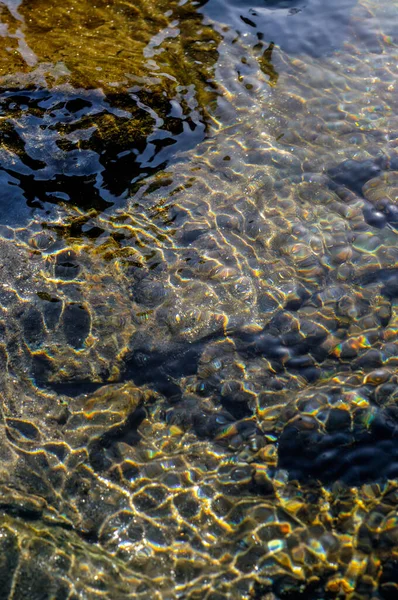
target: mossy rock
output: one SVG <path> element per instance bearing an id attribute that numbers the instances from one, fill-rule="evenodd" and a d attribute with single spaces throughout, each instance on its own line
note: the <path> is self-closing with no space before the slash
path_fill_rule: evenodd
<path id="1" fill-rule="evenodd" d="M 217 45 L 220 38 L 211 27 L 204 25 L 202 16 L 196 12 L 191 1 L 181 7 L 175 0 L 171 2 L 163 0 L 159 2 L 138 0 L 134 4 L 117 0 L 95 2 L 70 0 L 62 4 L 50 5 L 42 0 L 25 0 L 16 12 L 11 13 L 3 6 L 2 22 L 6 24 L 9 44 L 1 50 L 0 77 L 7 78 L 19 72 L 30 73 L 42 64 L 51 65 L 63 64 L 65 68 L 64 75 L 60 78 L 77 88 L 128 89 L 143 76 L 152 93 L 171 95 L 177 85 L 196 85 L 203 106 L 208 99 L 207 81 L 211 74 L 217 55 Z"/>
<path id="2" fill-rule="evenodd" d="M 29 182 L 20 181 L 28 202 L 44 201 L 49 189 L 42 183 L 66 174 L 65 167 L 73 157 L 73 152 L 88 150 L 97 154 L 97 173 L 107 168 L 105 187 L 115 185 L 110 194 L 118 196 L 124 192 L 140 167 L 135 165 L 136 157 L 144 153 L 150 135 L 160 133 L 152 144 L 156 154 L 159 148 L 172 147 L 164 160 L 160 159 L 144 168 L 144 176 L 162 167 L 178 148 L 177 136 L 189 137 L 194 130 L 191 145 L 203 138 L 209 107 L 215 99 L 214 67 L 218 57 L 217 49 L 220 37 L 203 19 L 191 1 L 180 7 L 178 2 L 136 2 L 132 4 L 121 1 L 78 2 L 74 0 L 52 6 L 40 0 L 26 0 L 16 9 L 0 5 L 0 20 L 5 41 L 0 50 L 0 107 L 3 117 L 0 127 L 0 142 L 7 152 L 0 165 L 7 169 L 10 156 L 13 169 L 20 175 L 32 174 L 37 189 L 33 190 Z M 75 204 L 103 209 L 107 205 L 92 199 L 84 203 L 75 199 Z M 18 124 L 20 119 L 30 122 L 20 130 Z M 127 160 L 118 159 L 122 152 L 130 153 Z M 58 165 L 51 164 L 52 157 L 59 154 Z M 23 162 L 22 166 L 15 165 L 14 154 Z M 37 177 L 36 172 L 47 168 L 48 173 Z M 65 191 L 68 182 L 63 180 L 58 183 Z M 37 118 L 43 121 L 38 128 L 33 125 Z M 78 189 L 72 189 L 72 195 L 78 196 Z M 52 138 L 55 130 L 58 134 L 57 139 Z"/>

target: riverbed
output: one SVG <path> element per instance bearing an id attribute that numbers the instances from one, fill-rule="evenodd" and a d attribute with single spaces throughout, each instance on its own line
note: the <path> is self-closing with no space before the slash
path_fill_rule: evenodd
<path id="1" fill-rule="evenodd" d="M 105 599 L 263 600 L 306 599 L 392 600 L 398 593 L 398 415 L 397 400 L 398 336 L 398 233 L 397 0 L 339 0 L 330 5 L 318 0 L 98 1 L 0 0 L 0 393 L 0 599 L 84 600 Z"/>

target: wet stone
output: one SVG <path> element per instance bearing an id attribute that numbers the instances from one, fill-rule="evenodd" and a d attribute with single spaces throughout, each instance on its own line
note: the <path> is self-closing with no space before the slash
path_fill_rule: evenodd
<path id="1" fill-rule="evenodd" d="M 13 584 L 15 571 L 17 568 L 19 560 L 19 555 L 18 538 L 9 528 L 2 526 L 0 530 L 1 534 L 1 538 L 0 546 L 1 550 L 0 567 L 0 584 L 2 592 L 5 598 L 8 598 Z"/>
<path id="2" fill-rule="evenodd" d="M 386 217 L 387 221 L 391 224 L 396 227 L 398 223 L 398 208 L 396 205 L 386 203 L 383 207 L 383 211 Z"/>
<path id="3" fill-rule="evenodd" d="M 280 305 L 279 299 L 274 297 L 271 293 L 264 293 L 258 297 L 258 306 L 260 311 L 266 313 L 270 313 L 278 309 Z"/>
<path id="4" fill-rule="evenodd" d="M 39 348 L 44 341 L 45 337 L 45 333 L 43 319 L 42 314 L 38 310 L 32 307 L 26 311 L 21 320 L 22 322 L 24 339 L 30 348 L 35 349 Z"/>
<path id="5" fill-rule="evenodd" d="M 383 357 L 380 351 L 374 350 L 369 350 L 363 354 L 353 363 L 356 368 L 372 369 L 383 366 Z"/>
<path id="6" fill-rule="evenodd" d="M 132 297 L 135 302 L 153 308 L 162 304 L 166 298 L 166 290 L 162 282 L 146 278 L 133 285 L 132 290 Z"/>
<path id="7" fill-rule="evenodd" d="M 62 316 L 62 324 L 64 333 L 67 343 L 71 345 L 74 348 L 78 349 L 82 348 L 86 339 L 90 332 L 91 320 L 89 312 L 84 306 L 77 304 L 69 304 L 65 306 Z"/>
<path id="8" fill-rule="evenodd" d="M 329 175 L 334 183 L 343 185 L 359 195 L 362 195 L 362 189 L 366 182 L 381 174 L 381 167 L 378 161 L 366 160 L 362 161 L 354 160 L 347 160 L 329 171 Z"/>
<path id="9" fill-rule="evenodd" d="M 367 223 L 372 226 L 381 229 L 386 226 L 388 218 L 381 211 L 371 208 L 366 207 L 363 211 L 364 217 Z"/>
<path id="10" fill-rule="evenodd" d="M 65 280 L 72 280 L 79 276 L 80 268 L 77 258 L 76 254 L 71 250 L 67 250 L 56 255 L 56 260 L 54 268 L 54 277 Z"/>
<path id="11" fill-rule="evenodd" d="M 6 419 L 6 423 L 8 427 L 14 430 L 18 433 L 25 438 L 32 440 L 39 440 L 41 436 L 40 437 L 40 432 L 33 424 L 26 421 L 21 420 L 17 419 Z"/>
<path id="12" fill-rule="evenodd" d="M 63 308 L 62 301 L 58 298 L 49 294 L 43 294 L 39 297 L 41 297 L 42 303 L 41 302 L 43 315 L 46 327 L 51 330 L 56 328 L 58 326 L 61 315 Z"/>
<path id="13" fill-rule="evenodd" d="M 396 415 L 391 415 L 388 410 L 382 410 L 377 412 L 368 430 L 364 430 L 360 427 L 351 428 L 349 414 L 345 415 L 343 411 L 331 411 L 326 425 L 327 433 L 322 433 L 320 426 L 308 427 L 300 427 L 300 419 L 290 424 L 285 428 L 279 441 L 279 467 L 288 469 L 291 477 L 305 480 L 310 477 L 326 482 L 337 480 L 343 481 L 349 485 L 375 480 L 380 481 L 392 476 L 396 469 L 397 451 L 394 447 L 393 432 L 396 425 Z M 390 452 L 390 458 L 386 459 Z"/>
<path id="14" fill-rule="evenodd" d="M 48 381 L 50 375 L 53 371 L 53 365 L 51 360 L 45 353 L 41 352 L 42 353 L 35 353 L 33 357 L 32 356 L 31 369 L 32 374 L 38 386 L 43 382 Z"/>

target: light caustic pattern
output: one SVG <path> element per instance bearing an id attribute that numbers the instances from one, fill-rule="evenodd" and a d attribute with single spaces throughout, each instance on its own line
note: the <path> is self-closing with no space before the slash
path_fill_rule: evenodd
<path id="1" fill-rule="evenodd" d="M 391 22 L 398 6 L 393 2 L 387 6 L 357 5 L 352 9 L 352 39 L 323 57 L 293 57 L 225 30 L 221 23 L 213 26 L 222 35 L 215 72 L 219 95 L 207 139 L 134 188 L 120 207 L 82 206 L 59 202 L 45 221 L 38 211 L 25 227 L 2 226 L 2 362 L 0 579 L 4 598 L 57 598 L 262 599 L 346 597 L 357 600 L 394 599 L 398 593 L 397 565 L 398 537 L 397 363 L 398 350 L 397 49 L 381 25 Z"/>

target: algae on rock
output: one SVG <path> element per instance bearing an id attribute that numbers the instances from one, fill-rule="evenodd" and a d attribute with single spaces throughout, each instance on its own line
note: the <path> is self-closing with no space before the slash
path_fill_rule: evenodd
<path id="1" fill-rule="evenodd" d="M 178 139 L 182 138 L 182 147 L 191 146 L 203 139 L 209 107 L 216 97 L 213 69 L 218 57 L 217 49 L 220 37 L 188 1 L 183 7 L 175 0 L 158 2 L 142 0 L 133 3 L 117 0 L 92 2 L 71 0 L 61 4 L 48 3 L 43 0 L 25 0 L 17 7 L 7 2 L 0 2 L 0 33 L 5 41 L 0 50 L 0 109 L 1 113 L 0 138 L 6 164 L 1 159 L 1 168 L 8 168 L 8 160 L 12 162 L 13 172 L 24 175 L 28 166 L 35 180 L 49 180 L 60 174 L 69 176 L 64 168 L 74 151 L 88 150 L 97 153 L 97 173 L 107 168 L 106 178 L 123 182 L 110 192 L 117 196 L 128 190 L 130 182 L 158 170 L 179 148 Z M 43 140 L 51 140 L 54 130 L 59 135 L 49 154 L 49 162 L 57 150 L 60 155 L 57 166 L 48 165 L 50 173 L 45 173 L 46 153 L 32 166 L 30 159 L 35 154 L 42 154 Z M 33 195 L 42 203 L 47 192 L 40 185 Z M 24 166 L 14 167 L 17 159 L 22 160 Z M 34 128 L 37 117 L 44 121 Z M 94 202 L 86 202 L 86 207 L 95 206 Z M 128 153 L 127 159 L 118 155 L 124 152 Z M 113 167 L 117 172 L 108 177 Z M 50 92 L 40 96 L 40 90 Z M 18 96 L 18 90 L 27 93 Z M 25 194 L 29 202 L 29 190 Z"/>

